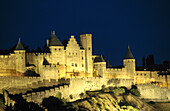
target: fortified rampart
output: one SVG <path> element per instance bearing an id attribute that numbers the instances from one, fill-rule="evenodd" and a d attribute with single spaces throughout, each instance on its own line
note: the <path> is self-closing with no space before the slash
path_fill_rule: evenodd
<path id="1" fill-rule="evenodd" d="M 129 76 L 126 72 L 126 70 L 123 66 L 122 68 L 106 68 L 106 77 L 109 78 L 128 78 L 126 79 L 130 78 L 130 74 Z"/>
<path id="2" fill-rule="evenodd" d="M 160 85 L 162 87 L 168 87 L 170 90 L 170 75 L 164 75 L 158 74 L 161 72 L 159 71 L 136 71 L 135 82 L 136 83 L 138 84 L 143 83 L 141 84 L 148 83 L 154 83 L 156 85 Z"/>
<path id="3" fill-rule="evenodd" d="M 7 77 L 3 76 L 0 76 L 0 90 L 4 88 L 4 89 L 13 88 L 17 88 L 24 87 L 26 88 L 30 85 L 28 84 L 33 84 L 31 83 L 39 81 L 42 79 L 39 77 L 20 77 L 6 76 Z"/>
<path id="4" fill-rule="evenodd" d="M 150 100 L 159 102 L 164 101 L 169 101 L 170 99 L 170 90 L 168 88 L 164 87 L 160 87 L 159 85 L 145 84 L 138 84 L 137 87 L 139 89 L 141 96 L 141 98 L 149 99 L 150 102 Z"/>
<path id="5" fill-rule="evenodd" d="M 40 70 L 41 74 L 40 76 L 45 79 L 58 79 L 58 70 L 59 66 L 55 65 L 42 65 L 42 69 L 41 72 Z"/>
<path id="6" fill-rule="evenodd" d="M 61 98 L 63 98 L 67 100 L 68 101 L 74 101 L 81 98 L 80 95 L 80 94 L 85 93 L 85 91 L 101 90 L 103 86 L 104 87 L 108 87 L 110 86 L 115 87 L 122 86 L 131 87 L 132 83 L 133 80 L 123 79 L 108 79 L 96 77 L 88 77 L 84 78 L 75 78 L 67 79 L 66 82 L 67 83 L 71 82 L 69 83 L 71 84 L 57 87 L 47 90 L 39 92 L 36 92 L 28 93 L 25 95 L 22 96 L 28 101 L 36 102 L 37 103 L 41 103 L 45 97 L 46 98 L 47 98 L 51 96 L 56 96 L 60 91 L 61 95 Z M 63 83 L 64 83 L 64 80 L 58 80 L 58 82 Z M 72 96 L 72 98 L 69 97 Z"/>
<path id="7" fill-rule="evenodd" d="M 15 60 L 16 62 L 15 57 L 15 55 L 13 54 L 9 54 L 11 55 L 0 55 L 0 72 L 1 76 L 7 76 L 5 75 L 11 76 L 12 75 L 16 75 L 16 65 Z"/>

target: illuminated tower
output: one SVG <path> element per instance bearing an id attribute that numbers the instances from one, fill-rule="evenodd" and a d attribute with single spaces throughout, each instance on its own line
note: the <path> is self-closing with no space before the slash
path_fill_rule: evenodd
<path id="1" fill-rule="evenodd" d="M 52 64 L 59 65 L 64 64 L 64 47 L 62 43 L 60 41 L 55 34 L 55 32 L 54 30 L 51 34 L 51 38 L 50 36 L 49 40 L 47 40 L 47 45 L 49 46 L 51 53 L 51 59 L 50 63 Z"/>
<path id="2" fill-rule="evenodd" d="M 132 53 L 131 52 L 130 48 L 128 45 L 128 49 L 125 56 L 123 60 L 123 64 L 125 68 L 126 72 L 128 75 L 129 76 L 133 78 L 135 75 L 135 59 Z"/>
<path id="3" fill-rule="evenodd" d="M 94 62 L 94 67 L 93 65 L 94 69 L 93 68 L 94 71 L 94 76 L 102 77 L 105 78 L 106 76 L 106 62 L 103 58 L 102 55 L 101 57 L 95 57 Z"/>
<path id="4" fill-rule="evenodd" d="M 92 56 L 92 34 L 82 34 L 84 35 L 80 35 L 80 43 L 85 50 L 85 65 L 86 73 L 89 73 L 91 77 L 93 73 L 93 69 Z"/>
<path id="5" fill-rule="evenodd" d="M 22 73 L 24 73 L 26 69 L 24 68 L 26 67 L 25 62 L 26 62 L 25 59 L 25 51 L 23 46 L 20 40 L 20 37 L 17 45 L 14 51 L 15 55 L 16 65 L 16 71 Z"/>
<path id="6" fill-rule="evenodd" d="M 64 55 L 65 53 L 63 44 L 62 44 L 55 34 L 55 32 L 54 30 L 51 34 L 51 35 L 49 39 L 48 41 L 47 39 L 47 45 L 49 48 L 51 53 L 49 61 L 49 63 L 53 65 L 57 65 L 58 69 L 59 78 L 60 77 L 65 77 L 65 67 L 64 69 L 65 65 L 65 55 Z"/>

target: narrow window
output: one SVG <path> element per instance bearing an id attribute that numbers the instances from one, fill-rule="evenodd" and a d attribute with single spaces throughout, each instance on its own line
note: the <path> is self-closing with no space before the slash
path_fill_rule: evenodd
<path id="1" fill-rule="evenodd" d="M 75 64 L 75 67 L 77 67 L 77 64 Z"/>
<path id="2" fill-rule="evenodd" d="M 84 67 L 84 64 L 82 64 L 82 67 Z"/>

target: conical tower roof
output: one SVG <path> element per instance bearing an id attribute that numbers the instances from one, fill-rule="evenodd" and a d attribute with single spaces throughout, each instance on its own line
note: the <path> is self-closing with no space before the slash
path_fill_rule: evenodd
<path id="1" fill-rule="evenodd" d="M 16 50 L 24 50 L 24 48 L 20 40 L 20 37 L 17 45 L 15 49 Z"/>
<path id="2" fill-rule="evenodd" d="M 95 57 L 94 62 L 106 62 L 102 56 L 98 57 Z"/>
<path id="3" fill-rule="evenodd" d="M 55 34 L 55 31 L 53 31 L 50 38 L 49 39 L 49 46 L 63 46 L 63 45 L 60 41 Z"/>
<path id="4" fill-rule="evenodd" d="M 125 59 L 134 59 L 134 57 L 131 51 L 129 46 L 128 45 L 128 49 L 124 58 Z"/>

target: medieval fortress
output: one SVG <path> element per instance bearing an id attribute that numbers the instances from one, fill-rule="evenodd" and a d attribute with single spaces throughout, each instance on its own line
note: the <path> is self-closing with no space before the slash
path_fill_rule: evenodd
<path id="1" fill-rule="evenodd" d="M 155 71 L 144 70 L 140 71 L 136 70 L 135 59 L 129 47 L 123 60 L 123 67 L 107 67 L 105 59 L 101 56 L 97 55 L 92 55 L 92 34 L 86 34 L 80 35 L 80 46 L 77 42 L 74 36 L 71 35 L 70 39 L 65 42 L 65 44 L 62 44 L 53 31 L 51 35 L 46 44 L 50 51 L 48 52 L 40 53 L 36 52 L 32 53 L 25 50 L 19 38 L 19 40 L 14 52 L 7 55 L 0 55 L 0 89 L 6 89 L 12 94 L 22 93 L 24 98 L 30 101 L 41 103 L 43 98 L 46 98 L 50 96 L 55 96 L 57 92 L 61 92 L 63 98 L 69 101 L 80 99 L 79 94 L 83 93 L 89 90 L 98 90 L 103 87 L 114 86 L 124 86 L 129 87 L 133 84 L 138 84 L 139 89 L 141 92 L 141 96 L 146 98 L 153 99 L 165 99 L 170 100 L 170 90 L 169 92 L 170 84 L 170 75 L 161 75 L 158 73 L 165 73 L 170 71 L 168 68 L 167 71 Z M 32 77 L 24 76 L 24 73 L 29 70 L 34 71 L 41 76 L 39 77 Z M 50 87 L 51 89 L 34 92 L 30 90 L 41 87 Z M 68 97 L 71 95 L 73 96 L 72 100 Z M 13 101 L 8 98 L 8 101 Z M 156 84 L 150 84 L 154 82 Z M 66 85 L 60 85 L 64 83 Z M 27 93 L 29 89 L 30 93 Z M 52 87 L 51 86 L 56 86 Z"/>

